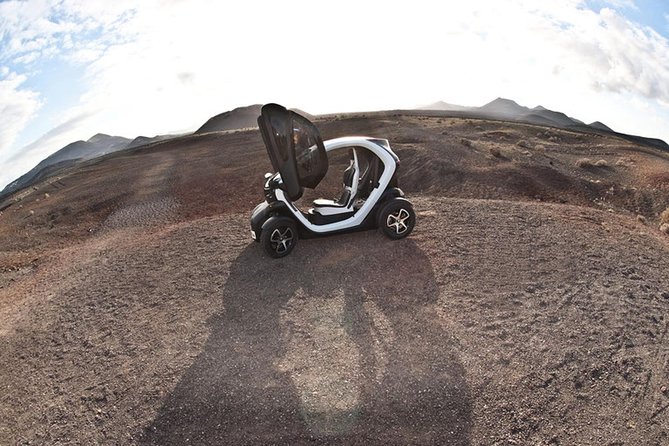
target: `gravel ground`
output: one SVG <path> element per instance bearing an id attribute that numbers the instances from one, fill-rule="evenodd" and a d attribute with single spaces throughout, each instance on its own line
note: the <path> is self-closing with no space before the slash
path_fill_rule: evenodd
<path id="1" fill-rule="evenodd" d="M 394 117 L 386 119 L 353 119 L 319 123 L 326 137 L 357 133 L 388 137 L 402 159 L 400 182 L 418 211 L 418 226 L 409 238 L 394 242 L 373 231 L 301 241 L 291 257 L 270 261 L 249 237 L 248 213 L 262 197 L 259 188 L 267 163 L 257 132 L 200 135 L 163 143 L 91 163 L 21 193 L 0 217 L 0 444 L 440 444 L 663 445 L 669 443 L 669 237 L 657 231 L 658 214 L 669 205 L 668 155 L 608 138 L 506 123 Z M 583 157 L 608 160 L 608 167 L 579 168 L 575 163 Z M 337 192 L 337 176 L 326 179 L 325 197 Z"/>
<path id="2" fill-rule="evenodd" d="M 62 251 L 28 279 L 1 291 L 3 303 L 21 293 L 21 302 L 3 313 L 1 363 L 0 443 L 105 444 L 338 443 L 371 444 L 664 444 L 669 423 L 667 388 L 669 350 L 666 338 L 669 298 L 667 241 L 637 221 L 593 210 L 568 206 L 481 200 L 440 199 L 414 196 L 420 222 L 411 238 L 393 243 L 374 231 L 302 241 L 293 255 L 281 261 L 269 260 L 247 236 L 247 215 L 231 214 L 161 227 L 109 230 L 76 247 Z"/>

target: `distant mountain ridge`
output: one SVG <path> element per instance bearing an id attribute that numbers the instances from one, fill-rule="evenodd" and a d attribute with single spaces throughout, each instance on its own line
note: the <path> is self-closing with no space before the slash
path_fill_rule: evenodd
<path id="1" fill-rule="evenodd" d="M 462 106 L 441 101 L 411 110 L 398 111 L 412 113 L 447 115 L 485 119 L 507 120 L 580 131 L 603 132 L 615 135 L 633 142 L 647 145 L 669 151 L 669 145 L 659 139 L 624 134 L 616 132 L 601 122 L 596 121 L 588 125 L 561 112 L 550 110 L 540 105 L 533 108 L 522 106 L 512 100 L 504 98 L 498 98 L 480 107 Z M 32 169 L 5 187 L 0 193 L 0 200 L 4 199 L 14 192 L 84 161 L 122 150 L 135 149 L 142 146 L 161 142 L 180 135 L 158 135 L 153 137 L 139 136 L 131 140 L 127 138 L 98 133 L 86 141 L 77 141 L 69 144 L 43 160 Z M 193 133 L 197 134 L 257 127 L 257 119 L 260 114 L 262 104 L 254 104 L 249 106 L 239 107 L 211 117 Z M 316 117 L 298 109 L 290 109 L 312 120 Z"/>
<path id="2" fill-rule="evenodd" d="M 480 107 L 469 107 L 452 104 L 441 101 L 425 106 L 419 107 L 418 110 L 431 110 L 454 111 L 476 113 L 499 119 L 505 119 L 517 121 L 524 121 L 544 125 L 551 125 L 561 127 L 586 125 L 581 121 L 568 116 L 561 112 L 550 110 L 540 105 L 533 108 L 522 106 L 510 99 L 502 98 L 498 98 Z"/>
<path id="3" fill-rule="evenodd" d="M 153 137 L 139 136 L 133 139 L 99 133 L 95 135 L 86 141 L 81 140 L 69 144 L 46 158 L 29 171 L 6 186 L 0 193 L 0 201 L 14 192 L 29 186 L 36 182 L 56 174 L 64 169 L 71 167 L 79 163 L 118 151 L 132 149 L 170 139 L 180 135 L 158 135 Z M 199 129 L 194 132 L 196 134 L 217 131 L 233 130 L 257 126 L 257 118 L 260 114 L 261 104 L 255 104 L 222 113 L 209 119 Z M 297 111 L 311 119 L 312 116 L 303 112 Z"/>
<path id="4" fill-rule="evenodd" d="M 454 111 L 463 111 L 472 110 L 476 107 L 471 107 L 453 104 L 442 101 L 439 101 L 432 104 L 416 108 L 419 110 L 433 110 Z"/>
<path id="5" fill-rule="evenodd" d="M 422 106 L 416 109 L 426 112 L 432 112 L 449 113 L 459 117 L 468 117 L 482 119 L 493 119 L 527 123 L 537 125 L 548 126 L 579 131 L 594 132 L 605 132 L 633 142 L 654 147 L 669 152 L 669 145 L 660 139 L 627 134 L 616 132 L 598 120 L 588 125 L 582 121 L 557 111 L 550 110 L 540 105 L 531 109 L 520 105 L 512 100 L 500 97 L 480 107 L 467 107 L 451 104 L 441 101 L 426 106 Z"/>
<path id="6" fill-rule="evenodd" d="M 6 186 L 0 193 L 0 200 L 14 192 L 55 174 L 78 163 L 89 160 L 118 151 L 133 148 L 174 137 L 176 135 L 161 135 L 151 138 L 141 136 L 131 140 L 127 138 L 99 133 L 85 141 L 81 140 L 73 142 L 47 157 L 29 171 Z"/>
<path id="7" fill-rule="evenodd" d="M 129 149 L 166 140 L 173 138 L 176 135 L 158 135 L 153 137 L 139 136 L 132 140 L 124 149 Z"/>
<path id="8" fill-rule="evenodd" d="M 98 133 L 86 141 L 77 141 L 69 144 L 46 158 L 39 163 L 32 169 L 5 187 L 0 194 L 0 198 L 10 194 L 15 191 L 23 188 L 52 174 L 56 171 L 66 168 L 76 163 L 95 158 L 125 148 L 130 140 L 124 137 L 114 136 Z"/>

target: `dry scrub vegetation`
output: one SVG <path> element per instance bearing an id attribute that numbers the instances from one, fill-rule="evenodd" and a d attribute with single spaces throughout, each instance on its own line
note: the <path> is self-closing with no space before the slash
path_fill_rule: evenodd
<path id="1" fill-rule="evenodd" d="M 584 168 L 590 168 L 595 167 L 604 168 L 608 167 L 608 163 L 605 159 L 601 159 L 595 162 L 589 158 L 582 158 L 578 160 L 577 159 L 576 165 L 577 167 Z"/>
<path id="2" fill-rule="evenodd" d="M 669 207 L 662 212 L 660 216 L 661 222 L 660 227 L 660 231 L 668 235 L 669 235 Z"/>

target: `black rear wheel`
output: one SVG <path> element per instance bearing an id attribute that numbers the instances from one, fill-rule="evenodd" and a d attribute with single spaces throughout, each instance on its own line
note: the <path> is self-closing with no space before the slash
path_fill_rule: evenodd
<path id="1" fill-rule="evenodd" d="M 416 217 L 412 204 L 408 200 L 401 198 L 394 198 L 382 206 L 377 216 L 377 222 L 379 229 L 383 234 L 392 239 L 400 239 L 409 235 L 412 231 L 415 225 Z"/>
<path id="2" fill-rule="evenodd" d="M 261 236 L 261 243 L 266 253 L 273 258 L 280 258 L 288 255 L 294 248 L 298 240 L 297 228 L 295 222 L 291 219 L 287 217 L 282 217 L 272 216 L 263 224 Z"/>

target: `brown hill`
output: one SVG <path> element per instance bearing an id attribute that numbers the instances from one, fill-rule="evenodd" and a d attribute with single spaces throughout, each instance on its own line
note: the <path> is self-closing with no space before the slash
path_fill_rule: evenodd
<path id="1" fill-rule="evenodd" d="M 416 230 L 408 239 L 392 243 L 373 231 L 302 241 L 290 257 L 276 262 L 266 258 L 248 236 L 248 217 L 253 206 L 262 199 L 262 175 L 270 167 L 258 131 L 191 135 L 106 157 L 20 192 L 0 215 L 0 332 L 4 344 L 0 352 L 0 420 L 0 443 L 215 444 L 235 443 L 458 444 L 664 444 L 669 423 L 668 396 L 666 388 L 669 238 L 656 230 L 659 212 L 669 206 L 669 154 L 616 137 L 495 121 L 408 115 L 318 121 L 325 138 L 357 133 L 388 138 L 401 159 L 400 184 L 419 212 Z M 335 162 L 322 188 L 302 200 L 336 194 L 342 177 Z"/>
<path id="2" fill-rule="evenodd" d="M 603 123 L 599 121 L 596 121 L 591 123 L 590 122 L 589 126 L 598 129 L 608 131 L 612 131 L 612 129 L 607 126 Z"/>
<path id="3" fill-rule="evenodd" d="M 257 119 L 260 114 L 261 104 L 249 105 L 251 106 L 239 107 L 234 109 L 217 115 L 211 118 L 197 130 L 193 133 L 198 134 L 210 132 L 255 128 L 257 128 Z M 315 116 L 296 108 L 292 108 L 292 110 L 311 120 L 315 119 Z"/>
<path id="4" fill-rule="evenodd" d="M 133 139 L 126 147 L 127 149 L 134 148 L 163 141 L 180 136 L 181 135 L 157 135 L 153 137 L 139 136 Z"/>
<path id="5" fill-rule="evenodd" d="M 236 108 L 230 111 L 227 111 L 211 118 L 197 130 L 193 133 L 198 134 L 210 132 L 231 130 L 257 127 L 257 119 L 260 113 L 261 103 L 249 106 Z"/>
<path id="6" fill-rule="evenodd" d="M 78 141 L 71 143 L 44 159 L 32 169 L 5 187 L 0 193 L 0 201 L 12 193 L 28 186 L 35 182 L 45 178 L 64 167 L 73 165 L 77 162 L 83 161 L 99 157 L 125 148 L 129 142 L 127 138 L 102 134 L 97 134 L 86 141 Z"/>

